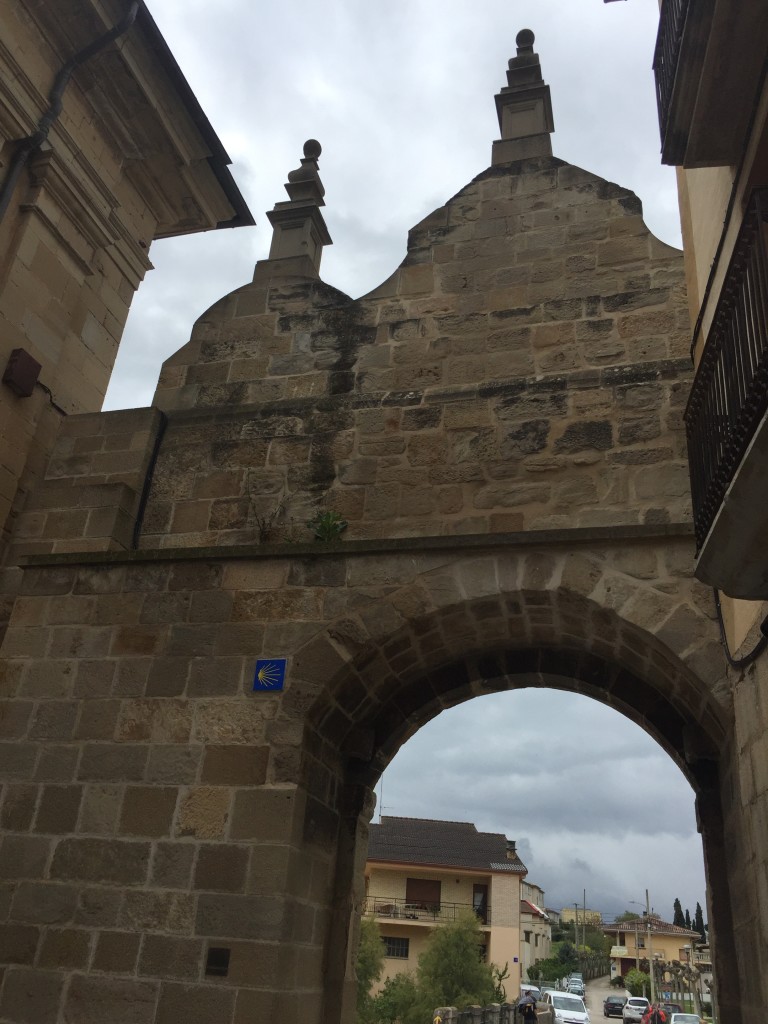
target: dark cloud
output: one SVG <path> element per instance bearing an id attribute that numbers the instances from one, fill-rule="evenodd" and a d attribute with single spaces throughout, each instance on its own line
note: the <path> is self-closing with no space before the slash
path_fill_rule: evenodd
<path id="1" fill-rule="evenodd" d="M 533 880 L 544 887 L 551 907 L 579 900 L 585 887 L 594 906 L 611 914 L 626 909 L 626 902 L 649 887 L 662 914 L 669 913 L 676 895 L 692 904 L 704 899 L 702 848 L 695 821 L 693 792 L 675 764 L 642 729 L 609 708 L 580 695 L 544 690 L 528 690 L 480 697 L 445 712 L 428 724 L 401 749 L 383 777 L 383 810 L 385 814 L 472 821 L 482 830 L 501 832 L 514 839 Z"/>

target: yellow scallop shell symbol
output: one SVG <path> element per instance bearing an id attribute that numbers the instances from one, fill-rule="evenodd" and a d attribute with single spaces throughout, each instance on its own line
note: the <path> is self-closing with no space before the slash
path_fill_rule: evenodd
<path id="1" fill-rule="evenodd" d="M 281 667 L 273 662 L 268 662 L 260 667 L 257 673 L 257 678 L 260 685 L 266 688 L 273 687 L 279 684 L 281 673 Z"/>

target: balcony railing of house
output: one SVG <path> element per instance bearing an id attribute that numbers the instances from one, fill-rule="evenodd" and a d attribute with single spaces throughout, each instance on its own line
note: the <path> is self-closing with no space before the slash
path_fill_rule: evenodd
<path id="1" fill-rule="evenodd" d="M 671 102 L 678 65 L 685 24 L 691 0 L 664 0 L 661 10 L 653 64 L 655 78 L 660 133 L 663 149 L 668 128 Z"/>
<path id="2" fill-rule="evenodd" d="M 701 549 L 729 486 L 768 406 L 768 188 L 753 190 L 734 249 L 720 297 L 697 371 L 685 414 L 697 549 Z"/>
<path id="3" fill-rule="evenodd" d="M 444 923 L 456 920 L 459 915 L 467 910 L 474 911 L 481 924 L 487 925 L 491 924 L 490 907 L 477 908 L 469 903 L 456 903 L 442 902 L 438 904 L 414 903 L 402 898 L 376 897 L 369 896 L 365 900 L 363 912 L 365 916 L 374 916 L 378 918 L 392 918 L 407 921 L 415 921 Z"/>

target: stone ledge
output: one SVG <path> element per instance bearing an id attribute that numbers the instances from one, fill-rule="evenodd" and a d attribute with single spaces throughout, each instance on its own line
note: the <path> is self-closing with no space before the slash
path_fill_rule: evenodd
<path id="1" fill-rule="evenodd" d="M 528 391 L 564 391 L 571 387 L 578 388 L 643 383 L 687 377 L 692 372 L 689 360 L 676 358 L 629 363 L 611 367 L 602 367 L 480 383 L 437 385 L 423 389 L 399 390 L 333 395 L 324 394 L 310 397 L 277 399 L 272 401 L 234 406 L 226 405 L 199 406 L 185 409 L 171 410 L 166 413 L 173 426 L 202 421 L 220 423 L 241 420 L 266 420 L 277 417 L 302 416 L 310 412 L 329 412 L 385 408 L 392 406 L 412 406 L 512 396 Z"/>
<path id="2" fill-rule="evenodd" d="M 19 561 L 21 569 L 57 565 L 111 565 L 128 563 L 285 558 L 358 556 L 451 550 L 458 552 L 488 549 L 597 544 L 684 538 L 694 538 L 693 525 L 687 522 L 667 524 L 645 524 L 523 531 L 495 534 L 476 534 L 372 539 L 325 543 L 319 542 L 273 544 L 255 544 L 190 548 L 145 549 L 111 552 L 75 552 L 29 555 Z"/>

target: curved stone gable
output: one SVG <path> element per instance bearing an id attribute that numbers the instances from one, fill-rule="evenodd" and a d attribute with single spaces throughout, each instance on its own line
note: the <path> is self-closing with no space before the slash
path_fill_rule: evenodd
<path id="1" fill-rule="evenodd" d="M 411 231 L 406 261 L 384 285 L 356 302 L 312 278 L 281 277 L 279 260 L 259 265 L 253 282 L 217 303 L 196 323 L 190 343 L 165 363 L 155 401 L 170 416 L 143 529 L 143 546 L 248 543 L 256 521 L 281 505 L 271 539 L 305 539 L 304 521 L 314 507 L 332 508 L 349 521 L 348 538 L 478 533 L 574 525 L 688 521 L 690 514 L 681 414 L 690 369 L 686 355 L 688 326 L 681 255 L 650 235 L 633 194 L 553 157 L 491 168 Z"/>

